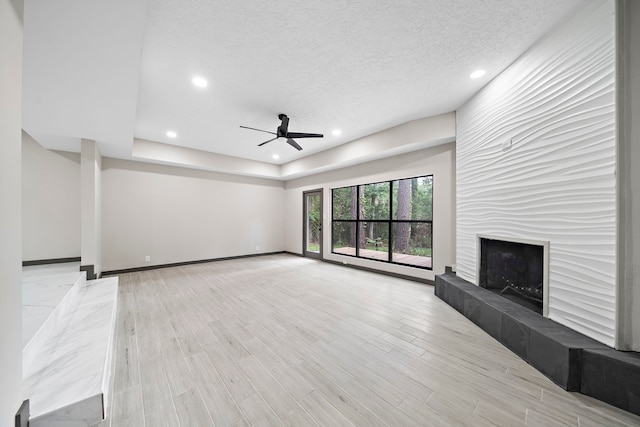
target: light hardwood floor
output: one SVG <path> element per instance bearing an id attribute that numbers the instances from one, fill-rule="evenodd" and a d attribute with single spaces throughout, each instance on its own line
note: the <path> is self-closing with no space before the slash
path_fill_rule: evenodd
<path id="1" fill-rule="evenodd" d="M 103 426 L 316 426 L 518 426 L 640 426 L 640 418 L 585 396 L 563 391 L 435 296 L 430 286 L 289 255 L 275 255 L 164 269 L 121 275 L 111 410 Z"/>

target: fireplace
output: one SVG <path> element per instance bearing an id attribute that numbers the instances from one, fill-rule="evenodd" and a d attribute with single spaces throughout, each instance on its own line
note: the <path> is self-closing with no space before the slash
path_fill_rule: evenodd
<path id="1" fill-rule="evenodd" d="M 548 242 L 483 235 L 478 235 L 478 285 L 515 302 L 531 310 L 547 316 L 548 310 L 547 304 L 548 298 Z"/>

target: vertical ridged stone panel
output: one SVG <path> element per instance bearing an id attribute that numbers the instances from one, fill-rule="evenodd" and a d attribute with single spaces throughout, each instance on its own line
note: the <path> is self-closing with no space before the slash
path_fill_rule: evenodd
<path id="1" fill-rule="evenodd" d="M 599 1 L 590 3 L 538 43 L 457 111 L 457 275 L 476 284 L 476 234 L 484 234 L 550 241 L 549 296 L 549 318 L 610 346 L 614 345 L 615 325 L 615 244 L 616 240 L 615 137 L 615 77 L 614 6 L 612 1 Z"/>

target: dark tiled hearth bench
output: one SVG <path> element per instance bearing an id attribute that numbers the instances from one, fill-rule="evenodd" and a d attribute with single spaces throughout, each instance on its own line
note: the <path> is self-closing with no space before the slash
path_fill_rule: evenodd
<path id="1" fill-rule="evenodd" d="M 485 289 L 474 285 L 458 277 L 448 269 L 445 274 L 436 276 L 435 294 L 557 384 L 569 391 L 577 391 L 636 414 L 640 415 L 640 353 L 616 351 L 594 340 L 542 316 Z"/>

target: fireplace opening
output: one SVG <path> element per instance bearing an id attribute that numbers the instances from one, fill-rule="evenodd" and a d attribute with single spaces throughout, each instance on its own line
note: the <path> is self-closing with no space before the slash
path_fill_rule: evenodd
<path id="1" fill-rule="evenodd" d="M 543 314 L 544 296 L 544 246 L 540 245 L 525 243 L 492 239 L 480 237 L 479 285 L 540 314 Z"/>

